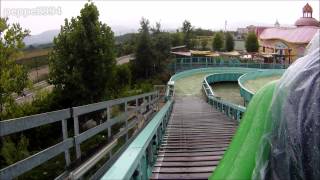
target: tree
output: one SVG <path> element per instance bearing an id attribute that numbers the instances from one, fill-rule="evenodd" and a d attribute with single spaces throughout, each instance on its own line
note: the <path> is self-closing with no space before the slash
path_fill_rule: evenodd
<path id="1" fill-rule="evenodd" d="M 226 34 L 225 47 L 226 51 L 228 51 L 229 52 L 234 50 L 234 40 L 232 35 L 230 34 L 232 33 L 227 32 Z"/>
<path id="2" fill-rule="evenodd" d="M 203 38 L 201 41 L 201 46 L 202 50 L 206 50 L 207 49 L 208 41 L 206 38 Z"/>
<path id="3" fill-rule="evenodd" d="M 99 13 L 96 6 L 92 3 L 86 3 L 84 7 L 80 12 L 80 16 L 73 18 L 69 21 L 66 18 L 64 26 L 62 26 L 59 34 L 54 40 L 54 46 L 49 58 L 49 69 L 50 67 L 49 79 L 50 83 L 55 85 L 55 92 L 61 95 L 60 99 L 63 106 L 67 107 L 96 102 L 102 100 L 111 84 L 114 75 L 115 59 L 115 54 L 114 35 L 110 27 L 100 21 L 99 20 Z"/>
<path id="4" fill-rule="evenodd" d="M 197 36 L 212 36 L 213 35 L 213 31 L 205 29 L 200 28 L 196 28 L 194 31 L 194 35 Z"/>
<path id="5" fill-rule="evenodd" d="M 154 71 L 155 66 L 154 59 L 154 54 L 152 41 L 151 37 L 150 32 L 149 20 L 143 18 L 140 22 L 141 27 L 139 30 L 139 37 L 136 50 L 135 53 L 135 58 L 134 69 L 136 77 L 137 78 L 143 78 L 141 77 L 148 78 Z"/>
<path id="6" fill-rule="evenodd" d="M 186 47 L 190 49 L 194 47 L 192 43 L 193 43 L 192 40 L 193 37 L 194 39 L 193 30 L 194 29 L 189 21 L 186 20 L 183 22 L 182 31 L 184 35 L 184 43 L 186 46 Z"/>
<path id="7" fill-rule="evenodd" d="M 118 65 L 116 68 L 116 77 L 115 75 L 116 82 L 114 88 L 115 86 L 117 91 L 121 90 L 125 87 L 130 87 L 132 78 L 132 74 L 130 69 L 129 64 L 121 64 L 123 65 Z M 118 93 L 120 93 L 119 91 Z"/>
<path id="8" fill-rule="evenodd" d="M 136 46 L 137 38 L 137 34 L 135 33 L 130 33 L 126 34 L 119 36 L 116 37 L 116 43 L 117 57 L 118 57 L 134 53 Z"/>
<path id="9" fill-rule="evenodd" d="M 247 37 L 245 43 L 245 45 L 247 52 L 258 52 L 259 48 L 259 45 L 257 37 L 255 33 L 254 32 L 250 32 Z"/>
<path id="10" fill-rule="evenodd" d="M 176 32 L 171 34 L 171 42 L 172 46 L 178 46 L 183 45 L 183 34 L 177 30 Z"/>
<path id="11" fill-rule="evenodd" d="M 217 32 L 216 34 L 215 32 L 215 35 L 213 39 L 213 45 L 212 43 L 213 50 L 217 51 L 221 51 L 223 46 L 223 39 L 222 34 L 221 32 Z"/>
<path id="12" fill-rule="evenodd" d="M 156 70 L 158 73 L 163 71 L 164 64 L 165 60 L 169 57 L 171 48 L 171 38 L 169 33 L 162 31 L 161 30 L 161 25 L 160 23 L 156 23 L 156 27 L 157 27 L 155 31 L 153 30 L 152 38 L 154 47 L 154 55 L 156 66 Z"/>
<path id="13" fill-rule="evenodd" d="M 0 120 L 4 119 L 3 118 L 5 106 L 9 105 L 16 102 L 12 96 L 13 93 L 17 93 L 20 94 L 23 90 L 29 83 L 26 69 L 16 63 L 15 60 L 21 55 L 21 51 L 24 46 L 23 40 L 30 32 L 26 30 L 22 30 L 19 24 L 14 24 L 10 26 L 7 22 L 8 19 L 0 18 Z"/>
<path id="14" fill-rule="evenodd" d="M 156 22 L 156 26 L 152 28 L 151 29 L 151 30 L 153 34 L 157 34 L 161 33 L 161 23 L 160 22 Z"/>

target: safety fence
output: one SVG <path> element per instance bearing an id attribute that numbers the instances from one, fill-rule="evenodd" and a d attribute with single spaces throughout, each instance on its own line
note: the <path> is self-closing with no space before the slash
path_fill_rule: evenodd
<path id="1" fill-rule="evenodd" d="M 245 104 L 248 104 L 252 98 L 254 94 L 255 93 L 251 91 L 244 85 L 246 81 L 250 80 L 254 80 L 258 78 L 272 76 L 278 75 L 281 76 L 284 72 L 286 70 L 282 69 L 272 69 L 268 70 L 258 70 L 254 72 L 247 73 L 238 78 L 238 83 L 240 87 L 240 95 L 244 98 Z"/>
<path id="2" fill-rule="evenodd" d="M 109 180 L 112 179 L 136 179 L 140 180 L 149 179 L 152 173 L 152 168 L 157 158 L 157 152 L 164 134 L 165 133 L 165 129 L 170 118 L 173 106 L 173 101 L 169 99 L 161 109 L 153 118 L 150 122 L 141 132 L 129 146 L 121 156 L 112 166 L 102 177 L 101 179 Z"/>
<path id="3" fill-rule="evenodd" d="M 190 57 L 188 58 L 179 58 L 173 59 L 171 63 L 169 65 L 169 69 L 174 73 L 183 71 L 191 69 L 201 68 L 218 67 L 237 67 L 248 68 L 269 69 L 285 69 L 289 67 L 289 64 L 268 63 L 258 62 L 254 62 L 248 61 L 244 62 L 237 59 L 227 59 L 211 57 Z"/>
<path id="4" fill-rule="evenodd" d="M 232 103 L 221 99 L 215 95 L 213 90 L 210 85 L 211 84 L 218 82 L 233 81 L 238 81 L 238 78 L 244 74 L 242 73 L 214 73 L 216 74 L 211 74 L 206 76 L 203 80 L 202 87 L 204 93 L 205 93 L 207 100 L 208 103 L 218 110 L 222 112 L 233 119 L 240 121 L 241 118 L 246 109 L 245 107 L 238 105 Z"/>
<path id="5" fill-rule="evenodd" d="M 159 91 L 154 92 L 134 96 L 96 103 L 40 114 L 14 119 L 0 121 L 0 135 L 1 139 L 17 133 L 23 133 L 24 131 L 54 123 L 60 123 L 61 127 L 62 141 L 0 170 L 0 179 L 11 179 L 16 178 L 38 166 L 59 155 L 64 153 L 65 171 L 55 179 L 79 179 L 93 167 L 107 156 L 107 160 L 102 163 L 101 167 L 90 176 L 91 180 L 100 178 L 134 139 L 148 122 L 158 109 Z M 91 156 L 83 158 L 81 147 L 82 143 L 94 137 L 98 134 L 103 132 L 107 134 L 107 138 L 105 139 L 104 146 Z M 97 119 L 99 123 L 89 128 L 82 127 L 84 121 L 88 122 L 88 118 L 93 123 L 93 119 Z M 67 127 L 71 124 L 71 127 Z"/>

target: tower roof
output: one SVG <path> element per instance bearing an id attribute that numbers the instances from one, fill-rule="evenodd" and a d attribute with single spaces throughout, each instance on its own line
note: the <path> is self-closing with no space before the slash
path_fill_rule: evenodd
<path id="1" fill-rule="evenodd" d="M 295 23 L 295 25 L 299 27 L 304 26 L 313 26 L 320 27 L 320 25 L 319 21 L 312 17 L 312 14 L 313 10 L 311 6 L 307 3 L 303 8 L 303 17 L 299 18 Z"/>
<path id="2" fill-rule="evenodd" d="M 312 7 L 307 3 L 303 8 L 303 13 L 312 13 L 313 11 Z"/>
<path id="3" fill-rule="evenodd" d="M 319 20 L 318 22 L 315 18 L 309 17 L 302 17 L 298 19 L 295 23 L 295 25 L 299 27 L 300 26 L 313 26 L 320 27 L 320 25 Z"/>

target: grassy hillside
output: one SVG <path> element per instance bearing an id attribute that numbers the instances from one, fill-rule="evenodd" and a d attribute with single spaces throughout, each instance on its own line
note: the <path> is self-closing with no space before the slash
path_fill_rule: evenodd
<path id="1" fill-rule="evenodd" d="M 23 54 L 18 60 L 18 61 L 24 59 L 28 59 L 41 56 L 47 56 L 48 54 L 52 49 L 50 48 L 43 48 L 45 49 L 40 48 L 37 48 L 33 49 L 25 50 L 24 49 Z"/>
<path id="2" fill-rule="evenodd" d="M 51 48 L 46 48 L 44 49 L 37 49 L 27 50 L 23 51 L 23 55 L 18 59 L 17 58 L 17 63 L 23 65 L 30 71 L 33 69 L 48 65 L 48 55 L 51 50 Z"/>

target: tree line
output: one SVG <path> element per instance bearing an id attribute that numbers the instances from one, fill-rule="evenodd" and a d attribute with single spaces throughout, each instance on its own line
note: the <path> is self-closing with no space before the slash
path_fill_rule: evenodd
<path id="1" fill-rule="evenodd" d="M 166 75 L 166 68 L 170 55 L 171 46 L 186 45 L 187 48 L 194 49 L 197 43 L 197 37 L 212 37 L 212 49 L 216 51 L 234 51 L 234 41 L 232 33 L 228 32 L 216 32 L 199 28 L 195 28 L 190 22 L 186 20 L 182 23 L 182 27 L 173 32 L 168 32 L 163 30 L 160 23 L 156 22 L 154 26 L 151 26 L 149 20 L 145 18 L 141 18 L 139 32 L 131 34 L 129 39 L 116 43 L 113 31 L 109 26 L 99 20 L 99 13 L 97 7 L 92 3 L 87 3 L 81 11 L 79 16 L 69 19 L 65 19 L 64 25 L 62 25 L 58 36 L 54 38 L 52 51 L 49 55 L 49 83 L 55 86 L 53 92 L 48 94 L 48 98 L 44 101 L 49 104 L 35 110 L 40 112 L 80 105 L 118 97 L 125 91 L 133 88 L 134 85 L 143 80 L 159 77 L 164 83 L 168 78 Z M 0 120 L 6 118 L 15 117 L 14 113 L 17 112 L 17 106 L 12 96 L 13 93 L 19 94 L 25 88 L 30 86 L 25 68 L 15 63 L 15 59 L 21 54 L 21 51 L 24 47 L 23 39 L 29 34 L 29 30 L 24 30 L 17 24 L 9 26 L 6 19 L 1 18 L 0 23 L 0 33 L 5 35 L 0 37 L 0 58 L 1 68 L 0 91 L 1 95 L 0 100 Z M 257 37 L 253 32 L 248 34 L 245 45 L 248 52 L 257 52 L 259 47 Z M 127 64 L 116 66 L 116 60 L 117 54 L 126 55 L 125 54 L 133 53 L 135 57 L 133 61 Z M 201 49 L 206 50 L 208 43 L 208 38 L 201 38 Z M 18 116 L 29 114 L 26 112 L 22 112 Z"/>
<path id="2" fill-rule="evenodd" d="M 147 18 L 141 18 L 139 32 L 123 43 L 116 43 L 113 31 L 109 26 L 99 20 L 99 12 L 94 3 L 87 3 L 80 12 L 79 16 L 67 19 L 61 27 L 59 35 L 54 38 L 52 50 L 49 54 L 49 83 L 54 85 L 53 91 L 38 94 L 33 101 L 18 105 L 15 101 L 13 94 L 21 94 L 25 88 L 31 88 L 31 83 L 28 79 L 27 71 L 25 67 L 16 63 L 15 60 L 19 57 L 24 46 L 23 39 L 29 34 L 29 30 L 25 30 L 18 24 L 8 24 L 8 19 L 0 18 L 0 120 L 24 116 L 106 100 L 127 96 L 152 90 L 152 84 L 166 83 L 169 78 L 166 66 L 170 58 L 170 51 L 172 46 L 186 45 L 190 49 L 195 48 L 198 42 L 196 36 L 214 36 L 213 49 L 231 51 L 234 46 L 232 35 L 228 33 L 214 32 L 193 27 L 189 21 L 184 21 L 181 27 L 174 33 L 163 30 L 159 22 L 152 26 Z M 13 163 L 29 155 L 29 152 L 40 149 L 57 140 L 56 135 L 60 134 L 61 129 L 51 125 L 47 125 L 39 130 L 10 138 L 2 139 L 0 144 L 1 152 L 0 163 L 2 167 Z M 135 59 L 127 64 L 117 65 L 116 56 L 120 54 L 134 53 Z M 205 41 L 200 43 L 204 50 L 208 43 Z M 29 138 L 37 139 L 29 142 Z"/>
<path id="3" fill-rule="evenodd" d="M 170 53 L 171 44 L 168 40 L 168 34 L 161 29 L 161 25 L 157 24 L 155 28 L 150 28 L 148 20 L 142 19 L 141 24 L 141 28 L 137 36 L 137 43 L 134 48 L 135 57 L 134 61 L 127 64 L 119 65 L 116 64 L 116 46 L 114 34 L 110 27 L 99 20 L 99 12 L 94 3 L 87 3 L 81 10 L 79 16 L 67 19 L 61 27 L 58 36 L 54 38 L 52 50 L 49 54 L 49 77 L 48 82 L 54 86 L 52 92 L 46 92 L 38 94 L 32 102 L 26 102 L 22 104 L 17 104 L 15 100 L 15 94 L 21 94 L 25 88 L 32 88 L 31 82 L 28 79 L 27 69 L 22 65 L 16 64 L 16 59 L 20 56 L 24 46 L 23 39 L 29 34 L 29 30 L 25 30 L 18 24 L 8 24 L 8 19 L 0 18 L 0 115 L 0 120 L 13 118 L 35 114 L 112 99 L 142 93 L 153 89 L 152 84 L 166 82 L 169 76 L 163 75 L 165 63 Z M 16 134 L 9 137 L 1 138 L 0 147 L 0 169 L 26 157 L 33 152 L 44 148 L 56 141 L 61 133 L 60 127 L 55 124 L 49 124 L 38 129 Z M 33 177 L 40 177 L 40 173 Z M 58 172 L 53 171 L 51 176 Z M 28 141 L 31 137 L 34 141 Z M 54 164 L 50 164 L 50 166 L 54 167 Z M 27 180 L 32 176 L 27 176 Z"/>

